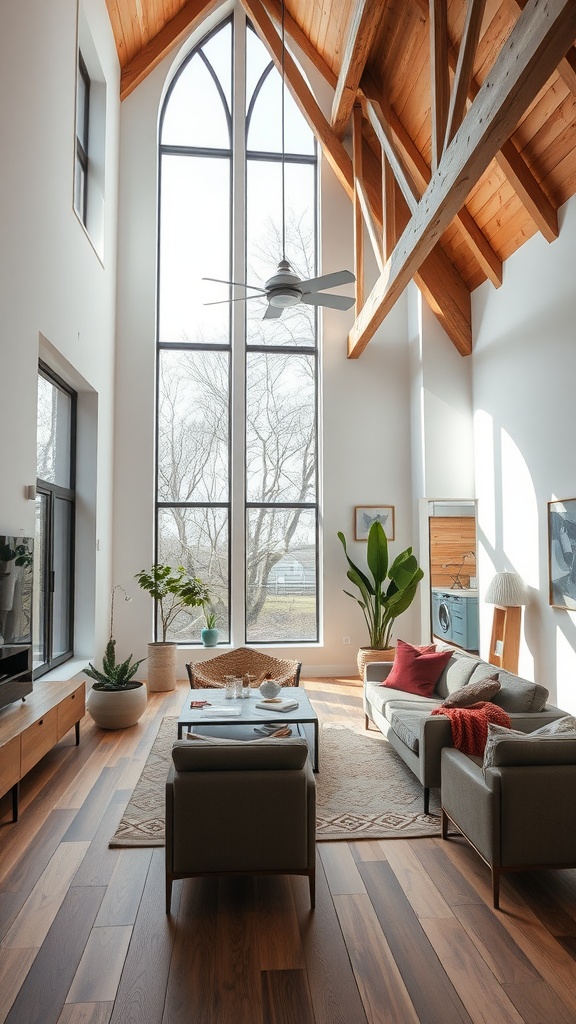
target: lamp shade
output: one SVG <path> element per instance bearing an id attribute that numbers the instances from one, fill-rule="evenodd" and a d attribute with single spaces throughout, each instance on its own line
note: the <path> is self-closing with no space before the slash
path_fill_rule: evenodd
<path id="1" fill-rule="evenodd" d="M 509 607 L 525 605 L 527 597 L 525 586 L 521 578 L 517 573 L 509 572 L 499 572 L 493 578 L 488 588 L 485 599 L 487 603 L 491 603 L 503 607 Z"/>

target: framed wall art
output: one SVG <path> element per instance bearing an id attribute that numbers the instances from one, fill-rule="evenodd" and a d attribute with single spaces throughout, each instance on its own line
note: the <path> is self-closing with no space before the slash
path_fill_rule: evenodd
<path id="1" fill-rule="evenodd" d="M 373 522 L 377 521 L 381 523 L 383 527 L 388 540 L 394 540 L 395 529 L 394 524 L 394 506 L 357 506 L 355 509 L 355 516 L 354 523 L 356 540 L 367 540 L 368 536 L 369 530 Z"/>
<path id="2" fill-rule="evenodd" d="M 549 574 L 549 604 L 555 607 L 576 610 L 576 498 L 548 501 Z"/>

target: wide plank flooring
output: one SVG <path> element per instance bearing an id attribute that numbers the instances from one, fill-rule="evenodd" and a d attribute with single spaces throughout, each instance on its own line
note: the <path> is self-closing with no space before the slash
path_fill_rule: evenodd
<path id="1" fill-rule="evenodd" d="M 296 877 L 197 879 L 175 883 L 172 916 L 164 914 L 164 849 L 108 849 L 108 845 L 164 715 L 179 713 L 189 685 L 183 681 L 173 693 L 152 695 L 140 724 L 128 731 L 104 732 L 84 718 L 80 746 L 75 748 L 73 731 L 22 781 L 20 822 L 12 825 L 10 796 L 0 799 L 0 1024 L 263 1024 L 576 1024 L 576 870 L 523 874 L 503 880 L 500 913 L 492 910 L 489 871 L 463 840 L 425 839 L 318 843 L 317 908 L 310 912 L 307 879 Z M 303 682 L 322 720 L 363 722 L 359 680 L 310 679 Z"/>

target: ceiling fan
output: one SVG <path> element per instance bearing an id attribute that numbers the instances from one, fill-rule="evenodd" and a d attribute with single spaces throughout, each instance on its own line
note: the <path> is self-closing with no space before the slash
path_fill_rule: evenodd
<path id="1" fill-rule="evenodd" d="M 355 276 L 351 271 L 345 270 L 317 277 L 305 279 L 300 278 L 286 258 L 285 245 L 286 226 L 285 207 L 285 32 L 284 22 L 285 18 L 284 0 L 282 0 L 281 39 L 281 181 L 282 203 L 282 255 L 275 272 L 265 283 L 263 287 L 208 277 L 203 280 L 232 285 L 250 290 L 255 294 L 247 294 L 238 298 L 205 303 L 211 305 L 231 301 L 246 301 L 253 298 L 267 298 L 267 306 L 263 319 L 280 318 L 284 309 L 303 304 L 347 310 L 355 303 L 354 297 L 328 294 L 322 289 L 330 289 L 343 284 L 356 282 Z"/>

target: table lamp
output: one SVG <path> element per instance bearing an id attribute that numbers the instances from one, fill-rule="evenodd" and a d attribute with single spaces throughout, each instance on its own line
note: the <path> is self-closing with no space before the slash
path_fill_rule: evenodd
<path id="1" fill-rule="evenodd" d="M 493 578 L 488 588 L 485 601 L 495 605 L 490 647 L 489 663 L 517 674 L 521 623 L 521 606 L 526 604 L 527 595 L 525 586 L 520 576 L 513 572 L 499 572 Z"/>

